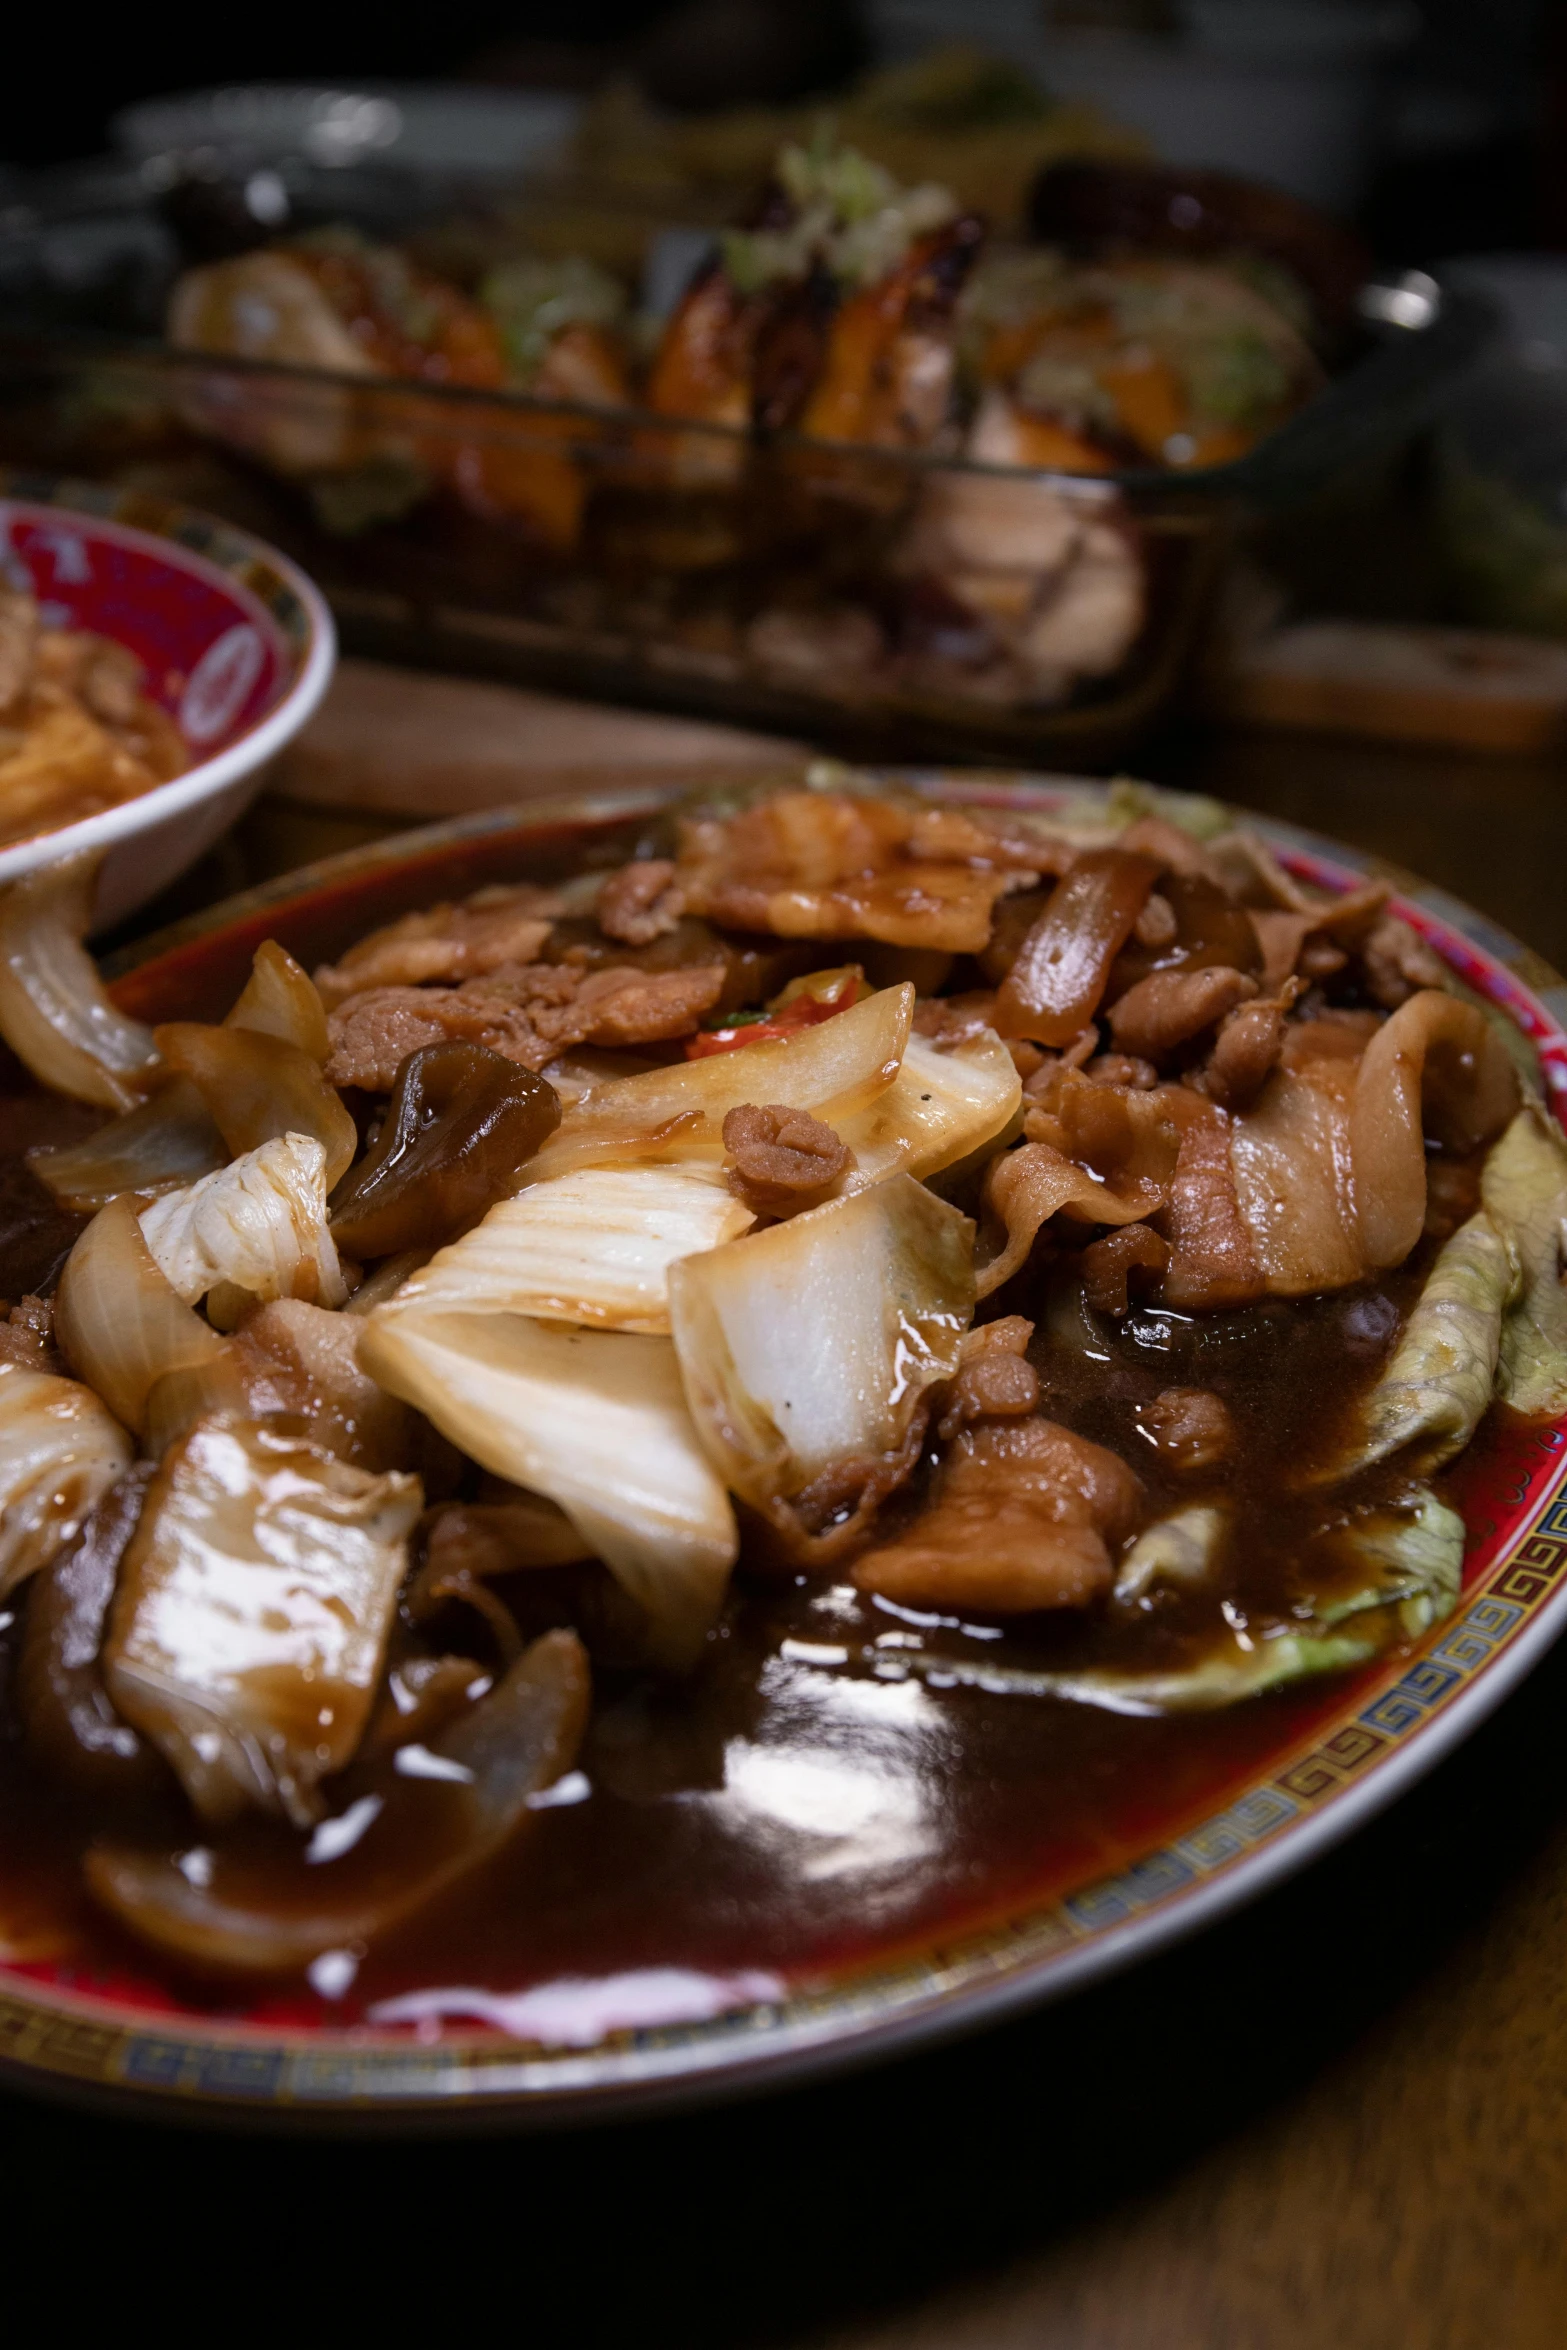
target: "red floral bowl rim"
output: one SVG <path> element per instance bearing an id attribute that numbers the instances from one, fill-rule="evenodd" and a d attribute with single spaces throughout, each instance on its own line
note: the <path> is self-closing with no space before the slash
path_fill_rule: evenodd
<path id="1" fill-rule="evenodd" d="M 183 815 L 271 761 L 315 713 L 329 685 L 337 660 L 336 626 L 326 600 L 307 574 L 280 551 L 238 526 L 155 494 L 0 467 L 0 507 L 37 508 L 67 513 L 87 531 L 134 548 L 221 586 L 243 605 L 258 606 L 286 651 L 292 675 L 275 704 L 222 749 L 174 779 L 97 815 L 0 848 L 0 884 L 63 857 L 111 849 Z"/>
<path id="2" fill-rule="evenodd" d="M 0 1966 L 0 2081 L 92 2101 L 226 2125 L 414 2130 L 566 2125 L 782 2086 L 976 2029 L 1105 1977 L 1216 1921 L 1355 1832 L 1475 1730 L 1567 1627 L 1567 1421 L 1539 1428 L 1530 1465 L 1471 1554 L 1456 1611 L 1409 1653 L 1344 1683 L 1313 1723 L 1226 1789 L 1221 1806 L 1170 1821 L 1122 1868 L 978 1930 L 701 2021 L 613 2031 L 592 2047 L 541 2047 L 489 2030 L 449 2029 L 433 2045 L 393 2031 L 266 2029 L 181 2013 L 149 2015 Z M 168 977 L 224 932 L 244 957 L 279 917 L 341 905 L 402 869 L 606 825 L 667 806 L 679 787 L 660 783 L 566 796 L 403 834 L 269 882 L 128 951 L 116 965 L 128 995 L 156 969 Z M 1567 982 L 1490 920 L 1404 872 L 1296 828 L 1243 813 L 1302 878 L 1341 888 L 1376 873 L 1394 881 L 1396 905 L 1466 982 L 1510 1015 L 1537 1047 L 1554 1115 L 1567 1125 Z M 1107 788 L 1066 776 L 963 776 L 903 771 L 915 790 L 965 802 L 1043 808 Z"/>

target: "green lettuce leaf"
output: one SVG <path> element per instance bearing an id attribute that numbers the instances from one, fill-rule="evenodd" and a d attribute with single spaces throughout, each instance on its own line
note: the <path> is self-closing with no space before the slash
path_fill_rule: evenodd
<path id="1" fill-rule="evenodd" d="M 1443 1246 L 1394 1354 L 1364 1406 L 1364 1439 L 1347 1460 L 1334 1462 L 1333 1475 L 1344 1474 L 1416 1445 L 1422 1466 L 1430 1469 L 1466 1446 L 1493 1396 L 1505 1313 L 1520 1283 L 1518 1253 L 1484 1210 L 1461 1227 Z"/>
<path id="2" fill-rule="evenodd" d="M 1567 1249 L 1567 1145 L 1549 1115 L 1529 1107 L 1520 1112 L 1489 1154 L 1482 1180 L 1484 1210 L 1515 1251 L 1521 1271 L 1520 1288 L 1504 1319 L 1500 1335 L 1498 1395 L 1524 1416 L 1555 1416 L 1567 1410 L 1567 1291 L 1561 1278 Z"/>
<path id="3" fill-rule="evenodd" d="M 898 1659 L 910 1672 L 939 1685 L 970 1685 L 995 1694 L 1054 1698 L 1139 1716 L 1213 1710 L 1301 1680 L 1357 1666 L 1418 1637 L 1451 1614 L 1458 1595 L 1465 1537 L 1462 1520 L 1426 1488 L 1415 1488 L 1406 1504 L 1371 1511 L 1352 1523 L 1340 1540 L 1341 1551 L 1364 1577 L 1318 1605 L 1306 1620 L 1243 1631 L 1227 1624 L 1206 1652 L 1188 1664 L 1163 1672 L 1141 1673 L 1092 1668 L 1075 1672 L 1033 1672 L 976 1659 L 909 1653 Z"/>

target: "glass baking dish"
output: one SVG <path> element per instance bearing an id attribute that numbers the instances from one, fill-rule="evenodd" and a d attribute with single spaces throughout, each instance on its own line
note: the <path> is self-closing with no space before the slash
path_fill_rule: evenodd
<path id="1" fill-rule="evenodd" d="M 418 381 L 386 380 L 175 351 L 147 332 L 161 272 L 158 223 L 125 215 L 32 226 L 0 240 L 0 302 L 13 325 L 0 340 L 0 460 L 180 497 L 260 530 L 306 565 L 329 595 L 351 650 L 773 729 L 862 756 L 962 757 L 1105 765 L 1124 755 L 1172 699 L 1194 650 L 1231 534 L 1244 517 L 1292 503 L 1408 436 L 1486 337 L 1491 313 L 1476 297 L 1379 293 L 1357 355 L 1318 396 L 1237 462 L 1189 475 L 1148 468 L 1089 478 L 732 428 Z"/>

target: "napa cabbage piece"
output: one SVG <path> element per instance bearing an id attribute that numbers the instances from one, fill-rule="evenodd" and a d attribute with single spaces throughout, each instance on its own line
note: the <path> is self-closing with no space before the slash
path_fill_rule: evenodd
<path id="1" fill-rule="evenodd" d="M 1211 1504 L 1196 1504 L 1148 1526 L 1130 1546 L 1119 1565 L 1114 1586 L 1114 1599 L 1124 1605 L 1133 1606 L 1160 1588 L 1179 1590 L 1200 1589 L 1211 1582 L 1219 1567 L 1229 1523 L 1229 1511 Z"/>
<path id="2" fill-rule="evenodd" d="M 0 1602 L 45 1565 L 76 1535 L 102 1494 L 130 1465 L 134 1450 L 124 1430 L 93 1391 L 79 1382 L 8 1363 L 0 1363 Z"/>
<path id="3" fill-rule="evenodd" d="M 1555 1416 L 1567 1411 L 1567 1289 L 1562 1278 L 1567 1262 L 1567 1145 L 1548 1113 L 1528 1107 L 1519 1114 L 1490 1152 L 1482 1177 L 1483 1208 L 1516 1251 L 1520 1272 L 1519 1292 L 1503 1318 L 1499 1343 L 1498 1395 L 1525 1416 Z"/>
<path id="4" fill-rule="evenodd" d="M 1424 1468 L 1436 1467 L 1467 1445 L 1494 1394 L 1504 1312 L 1520 1286 L 1517 1254 L 1483 1210 L 1458 1230 L 1442 1248 L 1394 1353 L 1363 1407 L 1364 1438 L 1347 1460 L 1334 1462 L 1335 1477 L 1407 1449 Z"/>
<path id="5" fill-rule="evenodd" d="M 573 1632 L 552 1630 L 522 1653 L 487 1696 L 429 1738 L 427 1751 L 448 1768 L 438 1778 L 401 1776 L 360 1764 L 344 1784 L 344 1817 L 357 1802 L 371 1812 L 365 1829 L 346 1849 L 310 1867 L 306 1894 L 270 1901 L 243 1864 L 218 1851 L 193 1868 L 191 1855 L 103 1840 L 85 1857 L 88 1888 L 111 1914 L 153 1947 L 201 1967 L 259 1976 L 300 1969 L 323 1951 L 366 1944 L 451 1888 L 525 1832 L 536 1815 L 532 1800 L 572 1767 L 586 1723 L 591 1687 L 587 1656 Z"/>
<path id="6" fill-rule="evenodd" d="M 1241 1631 L 1226 1622 L 1210 1648 L 1193 1662 L 1165 1672 L 1117 1671 L 1109 1668 L 1040 1672 L 936 1654 L 902 1654 L 899 1661 L 917 1675 L 1002 1695 L 1054 1698 L 1139 1717 L 1215 1710 L 1303 1680 L 1352 1668 L 1417 1639 L 1450 1614 L 1458 1598 L 1465 1538 L 1463 1520 L 1428 1490 L 1415 1488 L 1406 1503 L 1363 1514 L 1339 1540 L 1347 1563 L 1357 1564 L 1364 1578 L 1316 1604 L 1310 1619 Z"/>
<path id="7" fill-rule="evenodd" d="M 924 1038 L 910 1034 L 897 1077 L 873 1102 L 837 1125 L 840 1136 L 857 1162 L 842 1184 L 844 1193 L 860 1190 L 902 1171 L 927 1181 L 1004 1138 L 1022 1108 L 1022 1083 L 1010 1054 L 999 1038 L 990 1033 L 951 1051 L 939 1051 Z"/>
<path id="8" fill-rule="evenodd" d="M 876 1186 L 673 1266 L 669 1281 L 671 1328 L 700 1441 L 732 1490 L 759 1508 L 791 1497 L 838 1468 L 898 1453 L 925 1388 L 954 1374 L 975 1301 L 972 1222 L 905 1173 Z"/>
<path id="9" fill-rule="evenodd" d="M 557 1503 L 647 1617 L 651 1652 L 676 1667 L 692 1662 L 722 1603 L 739 1544 L 733 1511 L 692 1427 L 673 1344 L 665 1337 L 541 1322 L 515 1313 L 403 1312 L 383 1307 L 370 1317 L 359 1347 L 359 1362 L 380 1385 L 420 1410 L 467 1455 L 494 1472 Z"/>
<path id="10" fill-rule="evenodd" d="M 103 1659 L 106 1687 L 118 1711 L 166 1755 L 201 1818 L 219 1824 L 251 1806 L 282 1813 L 302 1827 L 320 1815 L 319 1781 L 351 1761 L 369 1719 L 422 1495 L 419 1479 L 399 1474 L 372 1476 L 260 1422 L 203 1421 L 164 1457 L 122 1566 Z"/>
<path id="11" fill-rule="evenodd" d="M 293 1297 L 335 1308 L 345 1301 L 347 1289 L 327 1223 L 327 1163 L 322 1144 L 310 1136 L 292 1133 L 272 1139 L 194 1184 L 153 1202 L 140 1216 L 140 1230 L 151 1254 L 177 1295 L 189 1305 L 209 1296 L 213 1321 L 230 1327 L 242 1303 Z"/>
<path id="12" fill-rule="evenodd" d="M 100 853 L 64 859 L 37 869 L 0 891 L 0 1037 L 47 1089 L 121 1113 L 140 1100 L 159 1062 L 152 1031 L 120 1012 L 110 999 L 84 943 L 89 926 Z"/>
<path id="13" fill-rule="evenodd" d="M 383 1314 L 507 1313 L 628 1331 L 668 1335 L 667 1269 L 679 1258 L 719 1246 L 749 1229 L 755 1217 L 727 1188 L 720 1165 L 654 1164 L 640 1167 L 589 1167 L 534 1185 L 490 1209 L 478 1225 L 405 1280 Z"/>
<path id="14" fill-rule="evenodd" d="M 597 1162 L 664 1158 L 722 1161 L 722 1122 L 730 1110 L 750 1103 L 804 1110 L 839 1128 L 895 1082 L 909 1042 L 916 991 L 909 983 L 874 993 L 850 1009 L 792 1035 L 610 1081 L 594 1088 L 567 1112 L 558 1130 L 523 1173 L 528 1186 Z"/>

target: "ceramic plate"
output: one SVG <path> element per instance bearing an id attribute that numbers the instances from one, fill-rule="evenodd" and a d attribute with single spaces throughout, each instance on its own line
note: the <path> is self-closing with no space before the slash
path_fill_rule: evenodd
<path id="1" fill-rule="evenodd" d="M 269 763 L 315 711 L 331 678 L 336 656 L 335 625 L 320 593 L 297 567 L 267 544 L 224 522 L 152 495 L 0 468 L 0 584 L 35 596 L 45 625 L 90 630 L 125 646 L 141 663 L 146 694 L 165 709 L 183 737 L 192 762 L 183 774 L 93 817 L 0 847 L 0 885 L 63 855 L 102 851 L 95 917 L 101 928 L 117 923 L 168 884 L 229 827 L 260 788 Z"/>
<path id="2" fill-rule="evenodd" d="M 808 1751 L 771 1790 L 773 1831 L 805 1839 L 801 1902 L 827 1921 L 786 1952 L 752 1929 L 701 1961 L 659 1946 L 656 1925 L 594 1970 L 546 1967 L 531 1980 L 349 2011 L 315 1995 L 239 2009 L 182 2007 L 151 1982 L 68 1955 L 14 1955 L 0 1967 L 0 2058 L 14 2081 L 121 2102 L 180 2106 L 187 2115 L 402 2127 L 565 2122 L 791 2081 L 982 2024 L 1125 1967 L 1255 1895 L 1362 1823 L 1469 1733 L 1536 1661 L 1567 1621 L 1567 1427 L 1485 1430 L 1464 1458 L 1450 1490 L 1470 1529 L 1462 1596 L 1452 1617 L 1416 1650 L 1293 1696 L 1232 1709 L 1225 1734 L 1179 1749 L 1180 1767 L 1137 1775 L 1098 1811 L 1091 1840 L 1044 1827 L 1003 1856 L 976 1848 L 970 1869 L 925 1882 L 916 1835 L 891 1871 L 854 1876 L 852 1847 L 868 1816 L 822 1818 Z M 510 878 L 655 807 L 668 795 L 655 788 L 548 803 L 408 835 L 273 883 L 157 940 L 116 982 L 120 1001 L 144 1018 L 221 1016 L 263 936 L 276 935 L 306 962 L 334 953 L 377 921 L 489 881 Z M 1467 983 L 1503 1008 L 1536 1045 L 1558 1116 L 1567 1097 L 1567 989 L 1536 957 L 1448 897 L 1398 875 L 1398 907 Z M 1263 827 L 1289 866 L 1307 882 L 1347 888 L 1368 869 L 1364 860 L 1295 831 Z M 919 788 L 973 801 L 1047 807 L 1074 783 L 919 779 Z M 918 1693 L 892 1658 L 873 1689 L 889 1718 Z M 719 1788 L 758 1770 L 742 1739 L 726 1750 Z"/>

